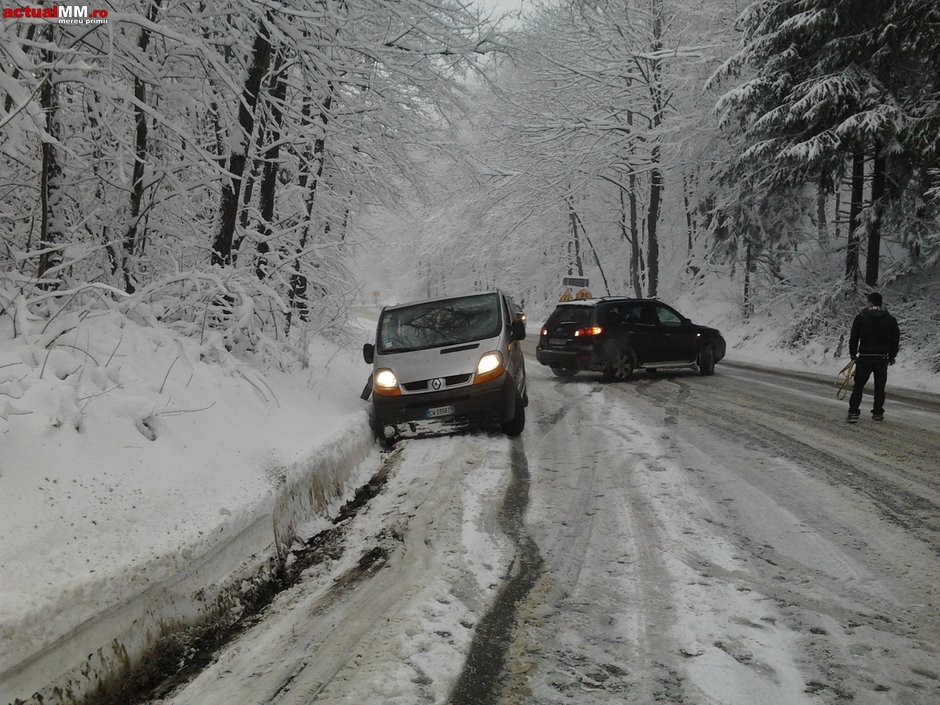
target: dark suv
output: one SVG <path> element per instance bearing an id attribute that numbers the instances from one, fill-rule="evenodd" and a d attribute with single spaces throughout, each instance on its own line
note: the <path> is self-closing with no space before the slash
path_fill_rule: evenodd
<path id="1" fill-rule="evenodd" d="M 694 367 L 703 375 L 713 375 L 715 364 L 725 356 L 726 344 L 718 330 L 694 324 L 672 308 L 656 300 L 607 297 L 559 304 L 542 328 L 536 351 L 538 362 L 549 366 L 558 377 L 571 377 L 581 370 L 602 371 L 607 380 L 620 381 L 630 379 L 636 369 L 652 370 Z"/>

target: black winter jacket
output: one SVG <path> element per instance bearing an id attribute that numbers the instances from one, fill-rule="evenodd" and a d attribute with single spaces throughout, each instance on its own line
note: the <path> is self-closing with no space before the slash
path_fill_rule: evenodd
<path id="1" fill-rule="evenodd" d="M 895 318 L 882 308 L 866 308 L 855 317 L 852 327 L 849 346 L 850 354 L 853 358 L 859 355 L 882 355 L 890 359 L 894 359 L 898 353 L 900 336 L 899 327 Z"/>

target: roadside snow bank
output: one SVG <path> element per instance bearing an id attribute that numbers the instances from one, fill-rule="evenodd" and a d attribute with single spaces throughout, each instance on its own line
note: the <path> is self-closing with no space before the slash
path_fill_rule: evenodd
<path id="1" fill-rule="evenodd" d="M 45 324 L 13 330 L 12 319 L 0 321 L 0 638 L 0 703 L 42 692 L 45 703 L 65 701 L 94 690 L 101 677 L 128 664 L 164 630 L 192 620 L 213 607 L 224 585 L 259 570 L 273 554 L 275 537 L 341 493 L 352 468 L 368 451 L 370 440 L 363 404 L 358 398 L 364 374 L 355 354 L 321 341 L 311 346 L 309 369 L 292 373 L 261 373 L 210 344 L 130 321 L 116 313 L 103 312 L 82 318 L 69 314 Z M 290 495 L 305 484 L 313 487 L 296 507 Z"/>
<path id="2" fill-rule="evenodd" d="M 841 324 L 826 322 L 834 332 L 830 335 L 819 335 L 794 343 L 788 341 L 799 314 L 783 301 L 775 308 L 766 307 L 745 320 L 739 303 L 729 284 L 725 283 L 716 290 L 700 289 L 680 295 L 674 304 L 679 311 L 692 318 L 694 322 L 718 328 L 728 343 L 727 357 L 731 360 L 784 369 L 816 373 L 835 379 L 841 369 L 849 360 L 849 332 L 855 315 L 862 307 L 861 303 L 846 313 Z M 888 309 L 898 317 L 901 327 L 901 345 L 897 363 L 889 369 L 888 389 L 901 388 L 940 394 L 940 377 L 930 369 L 929 343 L 924 342 L 926 335 L 923 329 L 916 327 L 908 317 L 894 309 L 903 308 L 903 304 Z"/>

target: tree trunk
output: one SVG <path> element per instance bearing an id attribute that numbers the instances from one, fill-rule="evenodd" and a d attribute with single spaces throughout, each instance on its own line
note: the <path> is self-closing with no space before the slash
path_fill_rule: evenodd
<path id="1" fill-rule="evenodd" d="M 238 220 L 240 231 L 233 244 L 232 263 L 236 263 L 251 224 L 251 210 L 254 193 L 254 187 L 258 180 L 263 167 L 263 159 L 261 154 L 265 141 L 268 136 L 266 125 L 259 125 L 254 131 L 254 139 L 251 143 L 246 160 L 246 165 L 250 163 L 250 167 L 243 181 Z M 263 111 L 265 102 L 263 95 L 259 95 L 256 111 Z M 276 65 L 274 73 L 276 75 L 278 70 Z M 265 122 L 263 118 L 256 122 Z M 268 93 L 273 89 L 269 87 Z"/>
<path id="2" fill-rule="evenodd" d="M 132 271 L 137 248 L 137 233 L 145 184 L 145 166 L 148 155 L 148 130 L 146 113 L 143 107 L 147 101 L 146 83 L 140 75 L 134 75 L 134 95 L 136 100 L 134 110 L 136 126 L 135 153 L 131 188 L 129 225 L 123 240 L 123 249 L 122 266 L 125 290 L 132 294 L 136 289 Z M 145 27 L 140 30 L 138 38 L 138 49 L 141 56 L 145 56 L 149 45 L 151 31 Z M 162 0 L 151 0 L 147 13 L 148 22 L 155 23 Z"/>
<path id="3" fill-rule="evenodd" d="M 655 167 L 651 170 L 650 197 L 647 224 L 647 253 L 648 285 L 649 297 L 653 298 L 657 296 L 659 266 L 658 260 L 659 256 L 657 226 L 658 222 L 662 184 L 662 176 L 660 170 Z M 658 163 L 659 157 L 659 147 L 655 146 L 652 151 L 652 156 L 654 163 Z"/>
<path id="4" fill-rule="evenodd" d="M 743 311 L 744 319 L 747 320 L 751 317 L 753 310 L 751 291 L 751 281 L 750 277 L 753 264 L 752 259 L 752 247 L 750 237 L 746 239 L 745 250 L 744 275 L 743 300 Z"/>
<path id="5" fill-rule="evenodd" d="M 619 224 L 621 232 L 621 237 L 624 242 L 632 246 L 632 239 L 628 230 L 626 205 L 624 197 L 625 189 L 621 184 L 619 188 L 620 211 Z M 631 285 L 634 271 L 634 262 L 632 256 L 628 255 L 628 276 L 631 280 Z"/>
<path id="6" fill-rule="evenodd" d="M 819 245 L 827 251 L 829 242 L 827 218 L 826 214 L 827 194 L 824 184 L 821 179 L 817 186 L 816 202 L 817 236 L 817 241 Z"/>
<path id="7" fill-rule="evenodd" d="M 64 240 L 64 214 L 62 172 L 57 146 L 60 136 L 60 127 L 58 119 L 58 98 L 52 68 L 55 61 L 54 52 L 50 49 L 44 49 L 42 54 L 47 73 L 40 88 L 40 106 L 46 117 L 46 129 L 53 140 L 44 140 L 41 145 L 40 202 L 41 210 L 39 247 L 45 251 L 40 257 L 37 270 L 37 277 L 42 279 L 49 270 L 61 263 L 62 255 L 58 249 L 48 251 Z M 45 41 L 53 47 L 55 39 L 54 25 L 50 23 L 45 30 Z"/>
<path id="8" fill-rule="evenodd" d="M 624 197 L 625 188 L 620 187 L 620 198 L 621 216 L 620 220 L 622 237 L 630 245 L 629 266 L 630 283 L 637 298 L 642 297 L 642 292 L 639 277 L 639 244 L 637 239 L 636 204 L 635 194 L 630 191 L 630 219 L 629 230 L 627 223 L 627 212 Z M 632 173 L 629 177 L 631 181 L 635 178 Z"/>
<path id="9" fill-rule="evenodd" d="M 226 157 L 225 136 L 220 120 L 220 111 L 217 96 L 216 83 L 214 79 L 209 78 L 208 83 L 210 94 L 206 119 L 211 123 L 213 128 L 212 132 L 215 139 L 216 159 L 220 170 L 224 169 Z M 212 43 L 218 34 L 211 31 L 208 23 L 204 26 L 202 37 L 205 42 Z M 225 44 L 223 52 L 223 60 L 226 65 L 230 64 L 232 51 L 229 44 Z M 204 0 L 199 0 L 198 11 L 200 16 L 205 16 L 207 4 Z M 231 30 L 231 17 L 226 14 L 226 23 Z"/>
<path id="10" fill-rule="evenodd" d="M 837 183 L 835 192 L 834 215 L 834 239 L 837 243 L 841 236 L 841 227 L 842 219 L 841 206 L 842 192 L 841 183 Z"/>
<path id="11" fill-rule="evenodd" d="M 858 228 L 860 215 L 863 203 L 864 173 L 865 158 L 863 150 L 859 146 L 853 154 L 851 201 L 848 228 L 848 240 L 847 244 L 845 278 L 854 284 L 858 282 L 859 266 L 859 251 L 860 245 Z"/>
<path id="12" fill-rule="evenodd" d="M 630 263 L 631 271 L 631 277 L 635 294 L 639 299 L 642 295 L 641 271 L 642 267 L 640 250 L 640 236 L 638 224 L 637 178 L 631 162 L 630 172 L 628 176 L 628 191 L 630 218 L 629 223 L 630 227 L 631 259 Z M 633 112 L 627 110 L 627 123 L 632 133 L 633 119 Z"/>
<path id="13" fill-rule="evenodd" d="M 659 215 L 661 194 L 663 185 L 660 167 L 660 137 L 659 130 L 663 121 L 664 106 L 660 81 L 660 61 L 653 58 L 650 62 L 649 89 L 652 106 L 651 124 L 653 132 L 652 139 L 650 181 L 650 196 L 647 220 L 647 259 L 649 296 L 655 298 L 657 294 L 659 267 L 659 253 L 657 228 Z M 662 49 L 662 0 L 653 0 L 653 40 L 651 48 L 654 54 Z"/>
<path id="14" fill-rule="evenodd" d="M 219 227 L 213 244 L 212 259 L 213 264 L 228 265 L 232 264 L 233 241 L 239 204 L 239 198 L 249 143 L 254 130 L 255 111 L 262 80 L 268 69 L 271 59 L 271 45 L 267 24 L 270 20 L 270 16 L 266 14 L 259 21 L 252 52 L 252 58 L 239 107 L 239 134 L 228 161 L 228 174 L 223 178 Z"/>
<path id="15" fill-rule="evenodd" d="M 257 246 L 256 276 L 263 280 L 267 275 L 267 254 L 270 250 L 269 241 L 273 233 L 271 225 L 273 221 L 276 196 L 277 175 L 278 171 L 282 121 L 283 117 L 283 105 L 286 95 L 287 83 L 282 69 L 285 61 L 284 53 L 279 50 L 275 59 L 274 85 L 270 92 L 270 108 L 268 136 L 269 147 L 264 156 L 264 164 L 259 203 L 259 207 L 263 230 L 262 236 Z"/>
<path id="16" fill-rule="evenodd" d="M 573 205 L 572 197 L 569 196 L 565 198 L 568 209 L 568 213 L 571 226 L 571 242 L 573 246 L 575 268 L 578 276 L 583 278 L 583 264 L 580 249 L 580 240 L 577 222 L 577 215 Z"/>
<path id="17" fill-rule="evenodd" d="M 246 159 L 246 165 L 250 163 L 250 167 L 243 179 L 238 211 L 239 234 L 234 240 L 232 251 L 232 264 L 236 263 L 251 223 L 250 218 L 254 187 L 261 169 L 261 162 L 259 158 L 265 139 L 266 133 L 265 129 L 256 129 L 253 142 Z"/>
<path id="18" fill-rule="evenodd" d="M 694 245 L 696 237 L 696 220 L 691 205 L 690 196 L 692 188 L 691 178 L 683 175 L 683 199 L 686 217 L 687 233 L 687 260 L 686 271 L 695 278 L 699 272 L 699 268 L 692 264 L 694 256 Z"/>
<path id="19" fill-rule="evenodd" d="M 886 174 L 887 164 L 886 157 L 875 155 L 873 162 L 873 171 L 871 193 L 871 199 L 873 212 L 869 227 L 866 266 L 865 285 L 875 288 L 878 284 L 881 236 L 881 225 L 886 185 Z"/>
<path id="20" fill-rule="evenodd" d="M 305 154 L 304 166 L 299 179 L 300 188 L 308 188 L 308 195 L 305 208 L 305 222 L 301 237 L 296 248 L 293 271 L 289 279 L 289 291 L 288 298 L 290 310 L 287 315 L 288 332 L 291 323 L 292 313 L 295 309 L 303 322 L 308 320 L 309 307 L 307 301 L 308 280 L 301 267 L 301 259 L 309 238 L 310 222 L 318 187 L 323 174 L 325 161 L 325 142 L 335 88 L 332 81 L 327 81 L 327 94 L 322 102 L 319 114 L 320 131 L 314 142 L 312 153 Z M 312 110 L 310 101 L 306 100 L 302 109 L 303 125 L 308 123 Z"/>
<path id="21" fill-rule="evenodd" d="M 103 162 L 103 155 L 102 142 L 104 137 L 99 130 L 105 118 L 100 109 L 100 95 L 92 89 L 88 89 L 86 95 L 90 95 L 84 107 L 86 117 L 90 128 L 91 140 L 93 144 L 91 166 L 95 184 L 94 199 L 95 204 L 104 204 L 106 196 L 106 183 L 101 177 L 101 170 Z M 111 275 L 116 275 L 121 266 L 121 248 L 119 242 L 111 243 L 110 238 L 110 227 L 104 223 L 101 228 L 100 240 L 105 250 Z"/>

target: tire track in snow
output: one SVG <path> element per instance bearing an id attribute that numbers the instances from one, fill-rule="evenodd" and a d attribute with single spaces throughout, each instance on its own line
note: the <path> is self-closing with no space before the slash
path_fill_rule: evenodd
<path id="1" fill-rule="evenodd" d="M 648 449 L 646 438 L 612 439 L 618 428 L 610 423 L 611 389 L 586 375 L 583 380 L 563 381 L 549 379 L 532 397 L 537 427 L 537 453 L 529 458 L 533 474 L 529 529 L 541 548 L 545 562 L 542 575 L 520 609 L 510 656 L 510 676 L 502 694 L 501 705 L 571 703 L 582 705 L 609 703 L 689 702 L 678 652 L 669 635 L 673 603 L 671 577 L 657 551 L 663 531 L 645 494 L 637 492 L 635 468 L 652 459 L 643 454 Z"/>
<path id="2" fill-rule="evenodd" d="M 530 476 L 523 441 L 518 437 L 511 442 L 511 478 L 499 514 L 499 525 L 517 547 L 517 554 L 509 570 L 510 575 L 491 608 L 479 623 L 463 668 L 449 702 L 453 705 L 496 705 L 500 700 L 507 657 L 517 619 L 517 609 L 532 589 L 541 574 L 543 563 L 538 547 L 526 531 L 524 518 L 529 502 Z"/>
<path id="3" fill-rule="evenodd" d="M 711 396 L 690 395 L 691 385 L 703 384 L 697 377 L 648 380 L 633 386 L 632 390 L 677 416 L 686 415 L 724 434 L 735 444 L 743 444 L 764 454 L 783 457 L 825 475 L 835 484 L 847 487 L 867 497 L 886 519 L 922 539 L 940 556 L 940 526 L 936 521 L 940 508 L 935 499 L 938 487 L 935 478 L 912 462 L 911 471 L 915 479 L 908 478 L 904 463 L 888 463 L 885 457 L 880 463 L 865 456 L 870 452 L 865 445 L 896 447 L 906 441 L 919 449 L 912 457 L 929 455 L 930 441 L 907 428 L 896 428 L 882 438 L 872 437 L 868 444 L 854 440 L 847 446 L 843 437 L 845 424 L 834 425 L 816 410 L 799 415 L 791 400 L 780 394 L 770 398 L 735 384 L 729 389 L 724 386 L 710 388 Z M 673 399 L 676 384 L 680 389 L 678 399 Z"/>
<path id="4" fill-rule="evenodd" d="M 689 474 L 689 486 L 710 499 L 710 511 L 692 510 L 742 553 L 734 570 L 714 564 L 690 546 L 683 561 L 700 572 L 704 582 L 737 584 L 739 591 L 760 593 L 774 605 L 773 622 L 759 623 L 759 629 L 786 627 L 797 635 L 805 697 L 868 702 L 936 703 L 937 673 L 930 664 L 936 653 L 936 588 L 930 577 L 937 553 L 937 532 L 924 518 L 937 515 L 936 483 L 921 460 L 934 435 L 918 433 L 918 415 L 900 413 L 890 426 L 873 426 L 862 441 L 855 430 L 833 421 L 823 402 L 781 390 L 773 397 L 720 376 L 706 381 L 691 377 L 642 381 L 620 391 L 634 399 L 645 418 L 674 417 L 680 457 Z M 724 639 L 713 644 L 740 663 L 752 664 L 749 650 Z M 906 446 L 912 450 L 898 457 L 892 450 Z"/>

